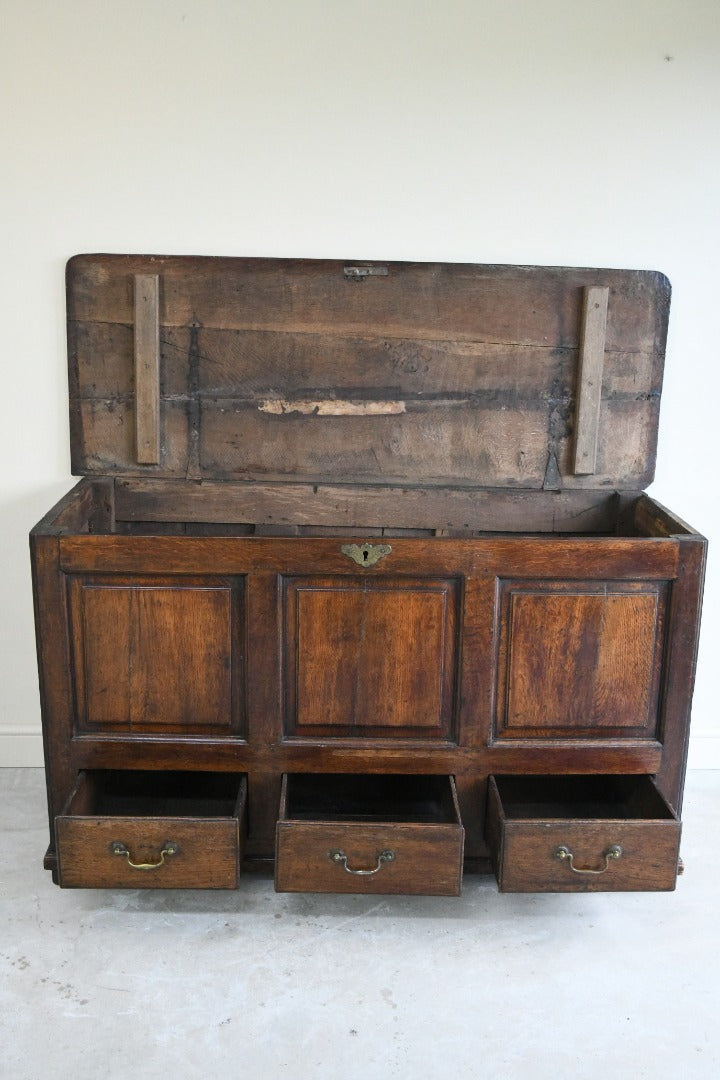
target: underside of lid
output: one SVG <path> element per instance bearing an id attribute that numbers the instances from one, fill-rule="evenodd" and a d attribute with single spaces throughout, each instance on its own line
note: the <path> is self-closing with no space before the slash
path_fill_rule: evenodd
<path id="1" fill-rule="evenodd" d="M 67 280 L 72 463 L 75 474 L 174 479 L 547 490 L 645 487 L 653 479 L 670 289 L 667 279 L 657 272 L 450 264 L 106 255 L 81 255 L 68 263 Z"/>

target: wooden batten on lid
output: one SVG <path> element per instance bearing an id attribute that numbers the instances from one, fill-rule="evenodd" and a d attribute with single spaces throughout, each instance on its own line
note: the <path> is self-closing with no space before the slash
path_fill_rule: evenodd
<path id="1" fill-rule="evenodd" d="M 73 471 L 88 475 L 282 484 L 318 484 L 512 490 L 552 493 L 571 489 L 641 489 L 653 479 L 669 294 L 667 279 L 655 272 L 415 263 L 351 264 L 334 261 L 88 255 L 70 260 L 67 274 Z"/>
<path id="2" fill-rule="evenodd" d="M 159 278 L 157 274 L 134 274 L 134 350 L 135 372 L 135 424 L 137 460 L 139 464 L 158 464 L 160 460 L 160 354 L 159 331 Z"/>
<path id="3" fill-rule="evenodd" d="M 575 447 L 574 470 L 575 474 L 590 475 L 595 474 L 599 435 L 606 328 L 609 288 L 592 286 L 584 290 L 583 312 L 579 356 L 579 368 L 575 428 Z"/>

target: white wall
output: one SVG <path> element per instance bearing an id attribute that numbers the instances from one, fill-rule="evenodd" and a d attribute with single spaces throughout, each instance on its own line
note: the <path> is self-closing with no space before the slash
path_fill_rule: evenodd
<path id="1" fill-rule="evenodd" d="M 0 637 L 0 764 L 40 764 L 39 717 L 26 534 L 29 527 L 70 484 L 66 407 L 63 270 L 66 258 L 79 251 L 219 254 L 528 263 L 661 269 L 674 285 L 655 495 L 712 537 L 720 535 L 720 501 L 717 496 L 718 362 L 720 111 L 720 5 L 717 0 L 117 0 L 0 0 L 0 184 L 3 408 L 0 506 L 4 589 Z M 692 764 L 720 764 L 720 723 L 717 718 L 720 581 L 714 557 L 710 565 L 694 719 Z"/>

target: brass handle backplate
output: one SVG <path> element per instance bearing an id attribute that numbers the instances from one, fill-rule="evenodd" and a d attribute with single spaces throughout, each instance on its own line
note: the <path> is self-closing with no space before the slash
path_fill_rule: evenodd
<path id="1" fill-rule="evenodd" d="M 577 874 L 596 875 L 604 874 L 608 870 L 611 860 L 616 860 L 621 858 L 623 854 L 623 848 L 618 844 L 613 844 L 605 850 L 603 854 L 604 860 L 604 865 L 599 868 L 584 868 L 576 867 L 573 862 L 574 856 L 572 852 L 567 846 L 563 845 L 556 848 L 553 854 L 556 858 L 567 861 L 572 872 Z"/>
<path id="2" fill-rule="evenodd" d="M 144 871 L 157 869 L 163 865 L 166 857 L 174 856 L 179 853 L 180 849 L 177 843 L 170 841 L 165 842 L 162 849 L 159 854 L 159 861 L 152 863 L 137 863 L 132 860 L 129 850 L 125 844 L 119 841 L 112 841 L 109 846 L 111 853 L 116 856 L 125 857 L 127 863 L 131 868 Z"/>
<path id="3" fill-rule="evenodd" d="M 369 543 L 365 543 L 361 545 L 355 544 L 347 544 L 341 546 L 341 552 L 362 567 L 372 567 L 381 559 L 392 552 L 391 545 L 385 544 L 374 545 Z"/>
<path id="4" fill-rule="evenodd" d="M 377 857 L 377 863 L 375 867 L 371 869 L 353 869 L 348 864 L 348 857 L 343 851 L 335 849 L 329 852 L 329 858 L 335 863 L 343 866 L 344 870 L 349 873 L 358 876 L 371 876 L 377 874 L 382 868 L 384 864 L 394 861 L 395 857 L 394 851 L 388 849 L 380 852 Z"/>

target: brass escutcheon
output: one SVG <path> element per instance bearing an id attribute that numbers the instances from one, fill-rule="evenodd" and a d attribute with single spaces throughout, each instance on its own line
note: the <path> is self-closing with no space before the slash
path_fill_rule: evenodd
<path id="1" fill-rule="evenodd" d="M 383 544 L 374 545 L 369 543 L 365 543 L 361 545 L 355 544 L 347 544 L 341 546 L 341 552 L 347 556 L 360 566 L 365 568 L 374 566 L 381 559 L 392 551 L 391 545 Z"/>

